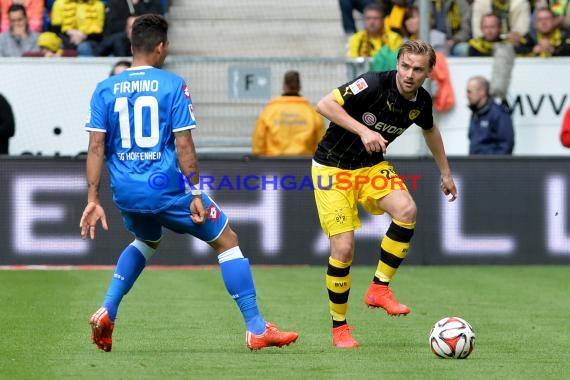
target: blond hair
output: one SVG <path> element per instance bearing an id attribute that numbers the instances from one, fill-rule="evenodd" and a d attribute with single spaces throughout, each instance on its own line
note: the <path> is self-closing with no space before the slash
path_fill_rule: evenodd
<path id="1" fill-rule="evenodd" d="M 398 61 L 402 55 L 406 54 L 423 55 L 428 57 L 428 61 L 430 69 L 434 68 L 436 61 L 436 54 L 432 46 L 428 42 L 421 40 L 408 40 L 403 43 L 398 53 L 397 57 Z"/>

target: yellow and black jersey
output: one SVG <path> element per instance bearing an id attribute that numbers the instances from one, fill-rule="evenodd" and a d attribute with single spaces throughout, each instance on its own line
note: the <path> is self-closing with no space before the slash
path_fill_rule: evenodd
<path id="1" fill-rule="evenodd" d="M 432 101 L 431 96 L 424 88 L 420 87 L 415 98 L 411 100 L 407 100 L 399 94 L 396 83 L 396 71 L 369 72 L 333 90 L 337 102 L 345 109 L 348 114 L 372 130 L 378 132 L 390 143 L 408 128 L 415 125 L 427 130 L 433 128 Z M 332 122 L 324 137 L 319 144 L 313 160 L 320 164 L 350 170 L 373 166 L 385 160 L 381 151 L 368 154 L 359 136 Z"/>
<path id="2" fill-rule="evenodd" d="M 519 44 L 515 46 L 515 51 L 519 56 L 540 57 L 565 56 L 570 56 L 570 35 L 560 29 L 555 29 L 550 36 L 545 36 L 537 32 L 536 34 L 528 33 L 522 37 Z M 537 54 L 533 52 L 534 46 L 538 45 L 543 38 L 547 38 L 554 50 L 550 53 L 543 53 Z"/>

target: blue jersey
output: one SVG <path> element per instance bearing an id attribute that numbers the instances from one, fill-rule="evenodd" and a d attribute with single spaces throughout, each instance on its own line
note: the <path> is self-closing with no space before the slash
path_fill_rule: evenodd
<path id="1" fill-rule="evenodd" d="M 183 79 L 175 74 L 149 66 L 130 68 L 117 75 L 112 76 L 98 84 L 92 96 L 90 107 L 90 115 L 85 126 L 86 131 L 105 132 L 105 157 L 115 204 L 123 211 L 156 212 L 164 209 L 185 194 L 181 173 L 178 168 L 175 145 L 174 132 L 196 128 L 196 123 L 192 111 L 192 103 L 189 91 Z"/>

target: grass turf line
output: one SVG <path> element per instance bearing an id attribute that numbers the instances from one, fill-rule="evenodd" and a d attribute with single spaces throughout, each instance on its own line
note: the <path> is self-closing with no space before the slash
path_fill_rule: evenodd
<path id="1" fill-rule="evenodd" d="M 408 317 L 389 317 L 381 310 L 367 308 L 363 302 L 363 295 L 374 272 L 374 267 L 353 267 L 348 319 L 361 346 L 353 350 L 336 349 L 332 347 L 323 267 L 253 268 L 259 304 L 266 319 L 285 329 L 297 330 L 300 334 L 299 342 L 281 349 L 271 348 L 252 353 L 245 347 L 243 323 L 237 307 L 226 293 L 218 270 L 170 271 L 145 271 L 120 308 L 115 330 L 113 352 L 103 353 L 90 343 L 87 319 L 99 306 L 111 277 L 112 271 L 1 271 L 0 275 L 2 312 L 0 316 L 0 379 L 190 379 L 233 379 L 257 377 L 271 379 L 364 379 L 379 377 L 385 379 L 563 379 L 570 371 L 567 356 L 570 307 L 568 300 L 570 266 L 527 266 L 401 267 L 393 283 L 396 298 L 413 308 Z M 477 337 L 474 352 L 467 360 L 439 360 L 430 352 L 427 337 L 432 324 L 443 316 L 461 316 L 473 324 Z"/>

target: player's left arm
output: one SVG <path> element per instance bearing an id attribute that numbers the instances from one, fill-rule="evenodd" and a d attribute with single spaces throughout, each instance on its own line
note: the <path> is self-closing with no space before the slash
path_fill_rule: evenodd
<path id="1" fill-rule="evenodd" d="M 180 169 L 185 177 L 193 187 L 193 192 L 199 192 L 199 167 L 195 147 L 190 129 L 186 129 L 175 133 L 176 151 L 178 163 Z M 192 221 L 197 224 L 201 224 L 205 222 L 206 212 L 200 193 L 193 196 L 190 206 L 191 216 Z"/>
<path id="2" fill-rule="evenodd" d="M 457 197 L 457 190 L 453 180 L 445 151 L 443 141 L 438 127 L 434 124 L 432 128 L 422 130 L 425 141 L 432 154 L 441 173 L 441 189 L 445 195 L 451 195 L 450 202 L 454 201 Z"/>
<path id="3" fill-rule="evenodd" d="M 89 232 L 90 239 L 95 239 L 95 227 L 100 219 L 104 230 L 108 230 L 105 212 L 103 208 L 100 204 L 99 195 L 99 188 L 101 175 L 104 161 L 105 141 L 105 133 L 92 131 L 89 134 L 89 144 L 86 165 L 86 175 L 88 188 L 87 193 L 87 204 L 84 210 L 80 221 L 81 235 L 84 240 Z"/>

